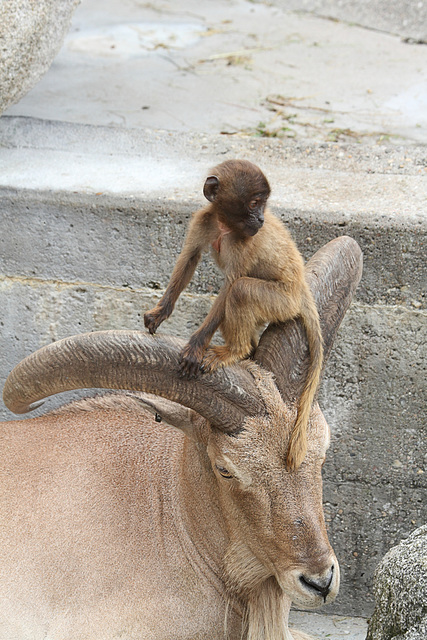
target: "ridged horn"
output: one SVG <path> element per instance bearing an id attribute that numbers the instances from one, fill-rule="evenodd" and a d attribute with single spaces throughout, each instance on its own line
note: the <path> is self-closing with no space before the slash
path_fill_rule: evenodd
<path id="1" fill-rule="evenodd" d="M 329 355 L 340 324 L 350 304 L 362 274 L 363 262 L 362 252 L 356 241 L 346 235 L 331 241 L 315 253 L 306 266 L 306 278 L 314 297 L 319 314 L 324 344 L 324 366 Z M 309 353 L 304 329 L 300 318 L 278 325 L 269 325 L 262 336 L 254 356 L 255 361 L 275 375 L 276 383 L 283 399 L 293 404 L 300 396 L 305 382 L 309 360 Z"/>
<path id="2" fill-rule="evenodd" d="M 179 354 L 184 345 L 184 341 L 162 336 L 153 336 L 137 331 L 101 331 L 73 336 L 45 346 L 24 359 L 15 367 L 7 378 L 3 393 L 4 402 L 11 411 L 20 414 L 36 408 L 33 404 L 51 395 L 70 390 L 88 388 L 116 389 L 142 391 L 159 395 L 193 409 L 209 420 L 212 425 L 229 433 L 240 427 L 246 416 L 264 413 L 263 404 L 251 374 L 240 366 L 229 367 L 191 381 L 178 375 Z"/>

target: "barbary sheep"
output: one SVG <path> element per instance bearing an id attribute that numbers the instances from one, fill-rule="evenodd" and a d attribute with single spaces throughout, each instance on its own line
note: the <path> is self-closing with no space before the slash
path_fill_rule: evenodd
<path id="1" fill-rule="evenodd" d="M 61 391 L 80 388 L 116 389 L 123 392 L 79 401 L 29 420 L 2 423 L 0 451 L 0 640 L 297 640 L 306 636 L 287 627 L 291 602 L 308 609 L 333 601 L 339 588 L 339 565 L 328 540 L 323 516 L 321 470 L 329 440 L 329 428 L 316 402 L 309 423 L 307 455 L 298 471 L 286 471 L 288 438 L 296 415 L 296 402 L 305 379 L 308 351 L 302 324 L 294 320 L 282 326 L 271 326 L 265 331 L 252 360 L 189 380 L 179 376 L 179 353 L 184 341 L 137 332 L 111 331 L 74 336 L 49 345 L 24 359 L 11 373 L 4 388 L 4 403 L 17 414 L 29 411 L 38 400 Z M 307 278 L 320 313 L 326 358 L 332 343 L 361 275 L 362 259 L 358 244 L 345 236 L 329 243 L 307 263 Z"/>

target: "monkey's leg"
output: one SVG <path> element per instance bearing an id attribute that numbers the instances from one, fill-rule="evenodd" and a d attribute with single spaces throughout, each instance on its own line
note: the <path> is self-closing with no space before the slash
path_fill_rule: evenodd
<path id="1" fill-rule="evenodd" d="M 282 322 L 299 314 L 300 298 L 298 293 L 290 292 L 283 283 L 247 277 L 238 278 L 232 285 L 226 300 L 224 318 L 220 326 L 226 345 L 211 347 L 207 350 L 203 363 L 205 369 L 212 371 L 221 366 L 232 364 L 248 356 L 253 349 L 254 337 L 257 327 L 266 322 Z"/>
<path id="2" fill-rule="evenodd" d="M 210 311 L 202 324 L 191 336 L 188 343 L 181 352 L 180 371 L 183 376 L 194 377 L 199 373 L 207 346 L 223 320 L 225 305 L 229 289 L 229 285 L 225 285 L 220 291 Z"/>

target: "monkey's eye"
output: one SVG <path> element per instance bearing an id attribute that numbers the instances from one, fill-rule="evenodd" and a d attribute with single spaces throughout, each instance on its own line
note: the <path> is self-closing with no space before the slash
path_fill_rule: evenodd
<path id="1" fill-rule="evenodd" d="M 225 468 L 219 465 L 215 465 L 220 475 L 224 478 L 229 479 L 233 478 L 232 474 Z"/>
<path id="2" fill-rule="evenodd" d="M 258 207 L 259 201 L 257 199 L 255 199 L 251 201 L 250 200 L 249 207 L 252 211 L 253 210 Z"/>

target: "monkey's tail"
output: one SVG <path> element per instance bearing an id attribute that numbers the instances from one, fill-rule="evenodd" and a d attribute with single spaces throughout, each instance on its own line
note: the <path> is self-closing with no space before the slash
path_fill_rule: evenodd
<path id="1" fill-rule="evenodd" d="M 307 427 L 312 406 L 319 383 L 322 369 L 323 359 L 323 341 L 319 318 L 316 306 L 309 290 L 304 298 L 300 314 L 304 324 L 308 341 L 310 356 L 310 362 L 306 379 L 303 390 L 298 403 L 297 414 L 297 418 L 290 437 L 287 458 L 287 463 L 288 469 L 296 470 L 302 462 L 306 454 L 307 448 Z"/>

